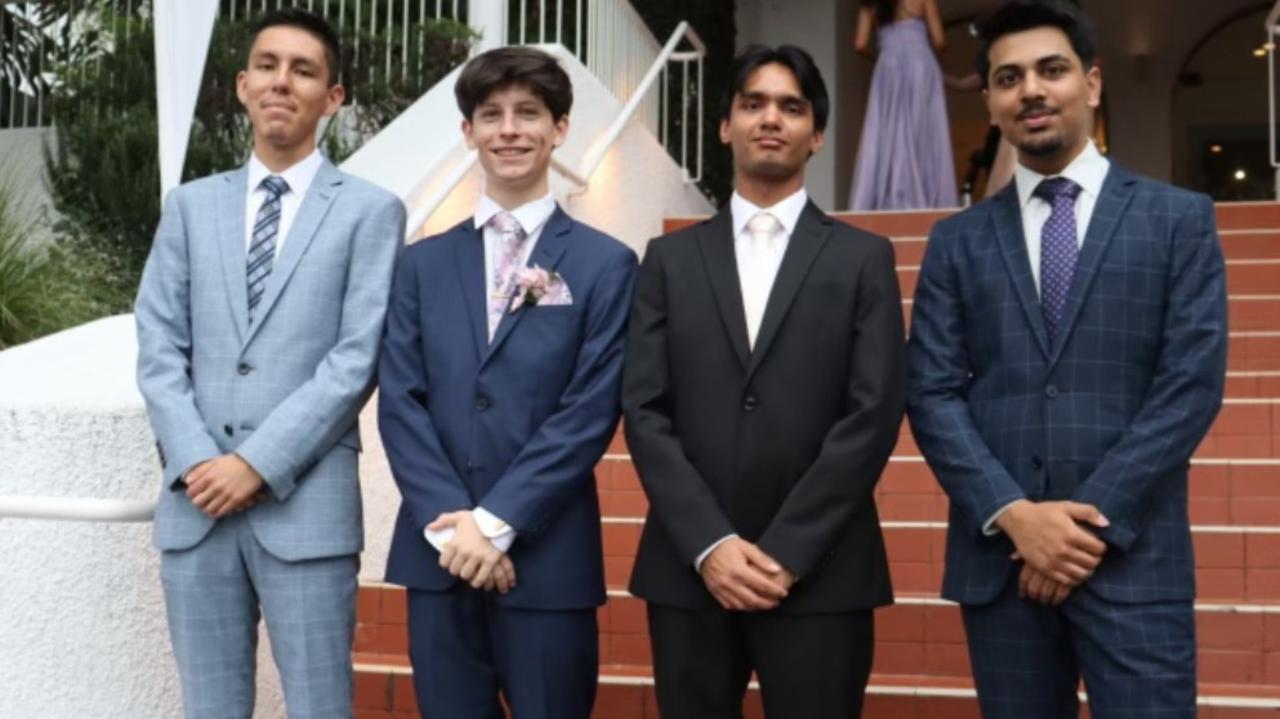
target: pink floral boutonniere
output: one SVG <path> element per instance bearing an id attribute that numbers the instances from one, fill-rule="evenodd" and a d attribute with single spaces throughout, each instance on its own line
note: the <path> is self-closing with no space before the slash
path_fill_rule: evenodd
<path id="1" fill-rule="evenodd" d="M 513 314 L 523 306 L 532 306 L 538 304 L 555 283 L 559 282 L 560 278 L 554 269 L 547 270 L 536 265 L 520 269 L 517 276 L 516 287 L 509 310 Z"/>

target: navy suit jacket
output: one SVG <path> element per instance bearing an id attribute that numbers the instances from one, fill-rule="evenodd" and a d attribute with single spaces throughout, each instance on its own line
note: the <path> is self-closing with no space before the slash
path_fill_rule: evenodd
<path id="1" fill-rule="evenodd" d="M 1189 460 L 1221 406 L 1225 378 L 1227 331 L 1224 264 L 1210 198 L 1131 174 L 1112 163 L 1082 245 L 1057 342 L 1050 346 L 1027 254 L 1017 195 L 1012 184 L 993 198 L 937 224 L 930 236 L 915 296 L 908 352 L 908 413 L 918 445 L 951 500 L 942 596 L 969 605 L 995 600 L 1017 565 L 1008 558 L 1014 547 L 1005 535 L 983 536 L 982 524 L 1010 501 L 1067 499 L 1096 505 L 1112 524 L 1099 534 L 1109 545 L 1108 553 L 1087 586 L 1109 601 L 1130 602 L 1182 600 L 1194 597 L 1194 565 L 1188 516 L 1187 485 Z"/>
<path id="2" fill-rule="evenodd" d="M 498 601 L 507 606 L 542 609 L 598 607 L 605 600 L 599 507 L 593 470 L 616 431 L 625 334 L 637 263 L 634 252 L 618 241 L 573 220 L 557 207 L 537 241 L 528 263 L 558 272 L 569 287 L 574 303 L 566 306 L 527 306 L 503 316 L 491 344 L 488 340 L 483 236 L 470 219 L 441 235 L 415 243 L 406 250 L 394 282 L 379 370 L 379 422 L 382 439 L 402 498 L 387 566 L 387 581 L 422 590 L 445 591 L 457 581 L 438 565 L 439 554 L 423 537 L 423 529 L 441 513 L 482 506 L 514 527 L 518 537 L 509 552 L 517 573 L 517 587 Z"/>

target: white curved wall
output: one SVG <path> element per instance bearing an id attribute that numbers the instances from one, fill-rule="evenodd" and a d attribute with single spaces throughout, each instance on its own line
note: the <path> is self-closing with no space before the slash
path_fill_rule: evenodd
<path id="1" fill-rule="evenodd" d="M 109 524 L 0 519 L 0 552 L 4 568 L 0 600 L 0 717 L 53 719 L 77 717 L 108 719 L 157 719 L 181 716 L 180 689 L 169 643 L 158 571 L 158 554 L 150 545 L 150 523 Z M 161 482 L 154 443 L 133 378 L 137 347 L 131 315 L 103 319 L 0 353 L 0 496 L 55 496 L 153 500 Z M 283 716 L 277 678 L 271 670 L 260 675 L 258 718 Z"/>

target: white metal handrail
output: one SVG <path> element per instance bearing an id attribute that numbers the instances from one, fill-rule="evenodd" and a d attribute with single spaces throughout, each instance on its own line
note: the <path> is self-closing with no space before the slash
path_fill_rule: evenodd
<path id="1" fill-rule="evenodd" d="M 704 105 L 703 58 L 706 53 L 706 46 L 687 21 L 682 21 L 676 28 L 637 86 L 621 112 L 604 136 L 596 144 L 588 154 L 581 173 L 583 177 L 589 180 L 609 149 L 620 136 L 635 115 L 659 77 L 665 75 L 670 62 L 686 63 L 683 74 L 684 88 L 682 95 L 683 112 L 682 133 L 682 168 L 686 172 L 686 182 L 700 181 L 702 172 Z M 688 172 L 687 156 L 688 134 L 688 85 L 689 75 L 686 64 L 695 60 L 698 68 L 697 101 L 697 173 L 691 177 Z M 685 38 L 695 47 L 693 51 L 677 53 L 676 48 Z M 665 145 L 665 132 L 658 134 Z"/>
<path id="2" fill-rule="evenodd" d="M 21 496 L 0 496 L 0 519 L 12 518 L 106 522 L 148 522 L 152 520 L 156 504 L 155 500 L 125 500 L 90 498 Z"/>

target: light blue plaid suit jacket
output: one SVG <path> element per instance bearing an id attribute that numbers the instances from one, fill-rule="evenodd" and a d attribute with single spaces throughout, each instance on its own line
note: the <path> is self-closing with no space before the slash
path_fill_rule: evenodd
<path id="1" fill-rule="evenodd" d="M 1194 594 L 1194 570 L 1187 504 L 1188 461 L 1220 409 L 1225 379 L 1227 332 L 1224 264 L 1210 198 L 1134 175 L 1112 164 L 1082 246 L 1057 345 L 1050 347 L 1026 251 L 1016 192 L 1012 185 L 990 200 L 938 223 L 931 234 L 916 291 L 908 352 L 908 413 L 918 445 L 951 500 L 943 596 L 964 604 L 982 604 L 995 599 L 1014 569 L 1008 537 L 982 535 L 981 524 L 1015 499 L 1072 499 L 1097 506 L 1113 525 L 1101 533 L 1111 548 L 1088 586 L 1112 602 L 1139 602 L 1190 599 Z"/>
<path id="2" fill-rule="evenodd" d="M 404 238 L 405 210 L 398 198 L 325 162 L 309 188 L 271 273 L 252 327 L 247 320 L 245 221 L 246 168 L 190 182 L 169 193 L 143 277 L 135 309 L 139 346 L 138 380 L 157 441 L 165 473 L 154 522 L 154 542 L 160 549 L 179 550 L 198 545 L 215 523 L 188 501 L 180 478 L 195 464 L 234 450 L 264 477 L 272 498 L 250 510 L 248 519 L 259 542 L 280 559 L 297 560 L 357 553 L 363 545 L 361 498 L 357 482 L 358 412 L 372 391 L 376 358 L 396 259 Z"/>

